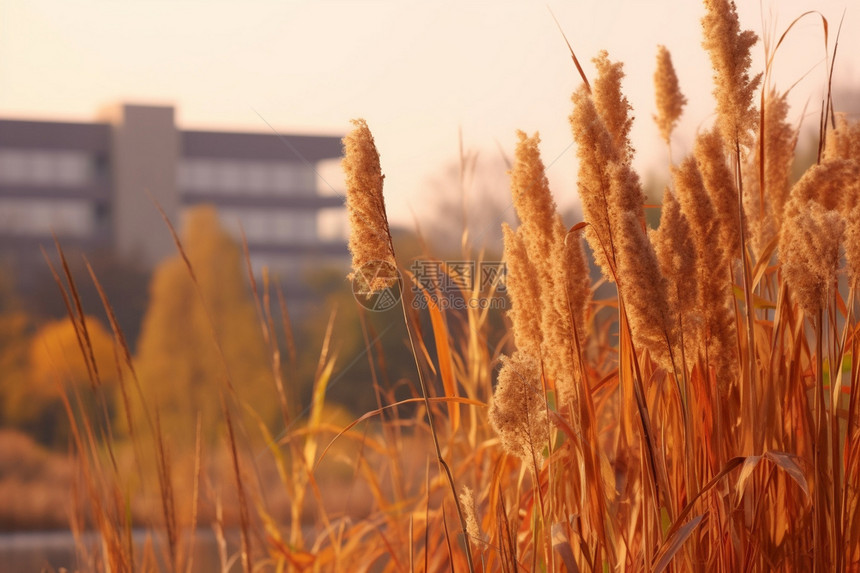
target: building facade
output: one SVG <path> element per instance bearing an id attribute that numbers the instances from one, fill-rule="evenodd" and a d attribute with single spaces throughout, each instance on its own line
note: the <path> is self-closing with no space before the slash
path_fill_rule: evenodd
<path id="1" fill-rule="evenodd" d="M 18 266 L 43 262 L 39 246 L 52 247 L 54 232 L 64 247 L 91 251 L 110 248 L 119 256 L 151 267 L 176 251 L 156 203 L 160 206 L 176 227 L 180 226 L 183 210 L 198 204 L 213 204 L 217 209 L 224 225 L 238 240 L 244 230 L 253 268 L 258 272 L 263 265 L 280 275 L 287 290 L 301 291 L 301 278 L 310 267 L 328 264 L 345 265 L 349 257 L 343 231 L 321 235 L 319 220 L 345 221 L 342 197 L 319 182 L 318 169 L 321 163 L 338 159 L 343 151 L 339 137 L 183 130 L 176 126 L 173 107 L 122 104 L 104 111 L 100 122 L 78 123 L 0 119 L 0 252 Z"/>

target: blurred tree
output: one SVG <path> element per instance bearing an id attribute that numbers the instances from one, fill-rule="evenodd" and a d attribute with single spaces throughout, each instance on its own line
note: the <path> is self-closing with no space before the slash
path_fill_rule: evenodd
<path id="1" fill-rule="evenodd" d="M 19 389 L 26 386 L 28 368 L 27 351 L 33 327 L 30 317 L 20 309 L 20 302 L 15 290 L 14 277 L 8 265 L 4 263 L 0 267 L 0 427 L 12 426 L 10 395 L 20 391 Z"/>
<path id="2" fill-rule="evenodd" d="M 98 389 L 94 376 L 89 369 L 80 348 L 74 324 L 68 318 L 44 324 L 31 338 L 26 336 L 20 320 L 9 320 L 6 324 L 14 324 L 20 335 L 5 359 L 11 361 L 4 389 L 3 416 L 7 423 L 26 432 L 44 445 L 60 448 L 68 445 L 69 431 L 69 420 L 61 398 L 63 391 L 69 396 L 72 403 L 81 407 L 78 414 L 86 416 L 93 422 L 111 413 L 100 408 L 110 406 L 110 398 L 118 378 L 112 337 L 96 317 L 86 316 L 90 344 L 99 376 Z M 104 397 L 104 404 L 98 402 L 99 397 Z"/>
<path id="3" fill-rule="evenodd" d="M 160 264 L 154 274 L 150 291 L 150 301 L 138 343 L 136 366 L 142 388 L 150 409 L 157 405 L 163 427 L 173 443 L 181 446 L 194 446 L 197 414 L 201 415 L 204 438 L 210 442 L 220 436 L 223 420 L 220 392 L 227 391 L 227 380 L 231 382 L 242 405 L 248 406 L 267 423 L 272 423 L 278 410 L 278 402 L 258 319 L 245 279 L 245 272 L 239 248 L 219 223 L 214 207 L 202 206 L 190 210 L 186 216 L 182 243 L 196 278 L 198 290 L 181 256 L 177 255 Z M 142 413 L 138 405 L 136 419 L 141 420 Z"/>
<path id="4" fill-rule="evenodd" d="M 15 396 L 21 394 L 28 384 L 28 349 L 30 338 L 32 334 L 32 325 L 30 319 L 25 313 L 18 311 L 5 311 L 0 316 L 0 426 L 13 426 L 18 420 L 15 414 L 17 398 Z"/>

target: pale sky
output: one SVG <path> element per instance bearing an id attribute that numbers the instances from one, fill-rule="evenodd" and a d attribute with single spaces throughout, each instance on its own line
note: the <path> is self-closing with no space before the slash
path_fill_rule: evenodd
<path id="1" fill-rule="evenodd" d="M 550 8 L 591 76 L 591 59 L 600 49 L 608 49 L 611 59 L 625 61 L 625 90 L 637 116 L 633 134 L 640 174 L 665 169 L 667 154 L 654 126 L 652 78 L 657 44 L 665 44 L 672 52 L 682 88 L 690 101 L 673 143 L 676 159 L 689 145 L 695 130 L 712 122 L 711 73 L 700 35 L 701 2 L 694 0 L 585 0 L 537 2 L 401 2 L 389 1 L 293 2 L 220 0 L 188 1 L 5 0 L 0 6 L 0 116 L 88 121 L 105 105 L 119 101 L 175 104 L 179 124 L 185 128 L 268 130 L 267 122 L 280 132 L 344 134 L 351 118 L 364 116 L 375 135 L 382 158 L 389 214 L 395 222 L 410 223 L 412 210 L 423 214 L 433 203 L 430 181 L 458 156 L 458 130 L 462 130 L 465 146 L 489 156 L 512 152 L 516 129 L 542 133 L 542 151 L 554 193 L 562 206 L 575 202 L 575 154 L 567 118 L 571 112 L 570 95 L 580 82 Z M 846 9 L 835 76 L 837 84 L 860 89 L 860 1 L 849 0 L 739 0 L 742 25 L 761 34 L 764 22 L 777 37 L 793 18 L 810 9 L 820 10 L 830 21 L 831 43 L 842 14 Z M 810 72 L 791 93 L 796 118 L 809 101 L 809 124 L 816 124 L 824 84 L 825 56 L 820 19 L 807 18 L 801 24 L 777 59 L 775 85 L 783 90 Z M 754 47 L 756 69 L 762 68 L 763 44 Z M 325 175 L 337 187 L 343 187 L 335 172 Z"/>

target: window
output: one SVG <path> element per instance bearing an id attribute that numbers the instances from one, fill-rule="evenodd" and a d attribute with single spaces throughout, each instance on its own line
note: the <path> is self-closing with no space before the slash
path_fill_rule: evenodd
<path id="1" fill-rule="evenodd" d="M 9 151 L 3 150 L 0 154 L 0 181 L 12 184 L 20 184 L 26 182 L 28 169 L 27 162 L 27 157 L 25 152 Z"/>
<path id="2" fill-rule="evenodd" d="M 241 190 L 243 182 L 242 171 L 242 167 L 238 162 L 228 161 L 221 161 L 214 164 L 217 171 L 217 177 L 216 186 L 221 190 L 235 192 Z"/>
<path id="3" fill-rule="evenodd" d="M 47 186 L 61 188 L 81 187 L 87 185 L 93 178 L 93 158 L 82 152 L 59 150 L 31 150 L 1 149 L 0 154 L 0 183 L 27 186 Z"/>
<path id="4" fill-rule="evenodd" d="M 316 175 L 312 167 L 301 163 L 281 161 L 255 161 L 194 158 L 180 161 L 177 172 L 177 182 L 180 189 L 187 192 L 263 195 L 311 195 L 316 193 Z"/>
<path id="5" fill-rule="evenodd" d="M 318 211 L 317 218 L 318 232 L 321 239 L 331 241 L 339 241 L 346 240 L 348 236 L 348 226 L 346 210 L 341 208 L 329 208 Z"/>
<path id="6" fill-rule="evenodd" d="M 312 168 L 304 164 L 292 162 L 284 162 L 278 164 L 274 167 L 275 183 L 272 189 L 279 194 L 296 194 L 301 195 L 314 194 L 316 187 L 316 176 Z"/>
<path id="7" fill-rule="evenodd" d="M 81 237 L 91 234 L 95 227 L 95 209 L 90 203 L 83 201 L 65 200 L 1 199 L 0 204 L 0 224 L 6 233 L 18 235 L 48 235 L 52 232 L 62 235 Z"/>
<path id="8" fill-rule="evenodd" d="M 313 243 L 317 240 L 315 215 L 309 212 L 297 211 L 270 210 L 250 208 L 220 208 L 220 214 L 223 225 L 237 240 L 241 240 L 240 226 L 243 228 L 248 241 L 273 245 L 308 244 Z"/>
<path id="9" fill-rule="evenodd" d="M 248 162 L 245 166 L 244 178 L 246 183 L 246 187 L 249 194 L 256 195 L 264 194 L 271 190 L 272 185 L 271 182 L 271 170 L 268 165 L 262 162 Z"/>
<path id="10" fill-rule="evenodd" d="M 210 191 L 214 190 L 217 184 L 217 174 L 214 168 L 213 162 L 206 160 L 196 160 L 194 161 L 184 161 L 179 163 L 177 171 L 178 179 L 178 185 L 181 189 L 189 191 Z"/>
<path id="11" fill-rule="evenodd" d="M 92 178 L 93 173 L 92 164 L 88 157 L 83 154 L 71 153 L 63 153 L 57 157 L 55 166 L 56 180 L 71 185 L 83 185 Z"/>

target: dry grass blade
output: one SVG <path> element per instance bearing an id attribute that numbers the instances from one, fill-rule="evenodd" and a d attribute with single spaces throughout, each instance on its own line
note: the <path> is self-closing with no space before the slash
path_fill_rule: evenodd
<path id="1" fill-rule="evenodd" d="M 653 568 L 653 573 L 662 573 L 669 565 L 686 540 L 692 535 L 705 518 L 704 513 L 693 518 L 675 531 L 670 538 L 668 538 L 656 556 L 657 558 Z"/>
<path id="2" fill-rule="evenodd" d="M 408 398 L 382 407 L 372 411 L 367 412 L 353 421 L 345 427 L 334 437 L 326 448 L 321 453 L 315 465 L 314 471 L 319 464 L 333 445 L 340 437 L 360 423 L 367 420 L 380 415 L 385 411 L 390 409 L 394 409 L 407 404 L 422 403 L 426 402 L 424 398 Z M 441 403 L 452 402 L 464 405 L 468 405 L 482 407 L 488 407 L 485 403 L 467 398 L 459 397 L 435 397 L 427 399 L 431 403 Z"/>
<path id="3" fill-rule="evenodd" d="M 436 351 L 439 371 L 446 397 L 458 397 L 457 383 L 455 379 L 448 331 L 443 314 L 430 294 L 418 280 L 412 280 L 420 288 L 426 302 L 430 316 Z M 449 419 L 451 423 L 451 435 L 455 434 L 459 428 L 460 422 L 459 406 L 452 403 L 449 412 Z"/>
<path id="4" fill-rule="evenodd" d="M 738 499 L 742 498 L 746 490 L 747 483 L 760 461 L 765 459 L 771 462 L 777 467 L 783 470 L 801 488 L 807 499 L 811 499 L 809 485 L 800 467 L 796 461 L 796 457 L 782 452 L 769 451 L 762 455 L 749 456 L 745 459 L 737 480 L 736 487 L 737 495 Z"/>
<path id="5" fill-rule="evenodd" d="M 557 26 L 569 50 L 573 62 L 580 76 L 587 88 L 590 93 L 591 91 L 591 87 L 587 77 L 582 68 L 577 57 L 560 24 L 550 9 L 550 13 Z"/>
<path id="6" fill-rule="evenodd" d="M 195 443 L 194 466 L 194 480 L 191 504 L 192 510 L 192 515 L 189 529 L 190 533 L 188 550 L 187 551 L 188 557 L 186 565 L 186 573 L 192 573 L 194 560 L 195 536 L 197 525 L 199 505 L 199 489 L 201 477 L 202 445 L 201 417 L 198 414 Z"/>
<path id="7" fill-rule="evenodd" d="M 224 418 L 226 423 L 227 435 L 237 492 L 239 498 L 238 502 L 240 521 L 241 555 L 242 568 L 245 573 L 251 573 L 252 569 L 253 558 L 250 534 L 250 519 L 249 510 L 236 442 L 231 414 L 227 406 L 226 399 L 222 391 L 220 396 Z"/>
<path id="8" fill-rule="evenodd" d="M 576 563 L 567 533 L 565 532 L 563 524 L 559 523 L 554 523 L 552 527 L 553 550 L 561 557 L 567 571 L 579 573 L 580 569 Z"/>
<path id="9" fill-rule="evenodd" d="M 66 288 L 43 247 L 41 248 L 43 256 L 48 265 L 54 280 L 61 290 L 62 297 L 69 317 L 75 325 L 75 332 L 79 347 L 83 355 L 90 380 L 94 391 L 100 384 L 100 378 L 95 360 L 83 310 L 78 293 L 62 248 L 57 237 L 53 235 L 54 242 L 68 286 L 69 292 L 66 292 Z"/>

